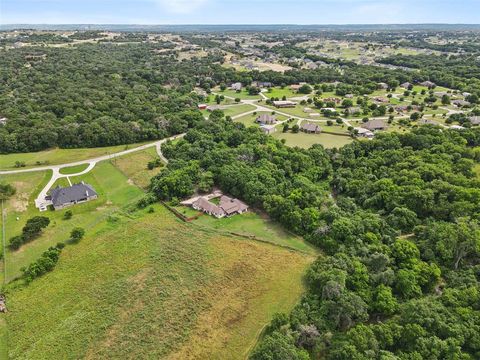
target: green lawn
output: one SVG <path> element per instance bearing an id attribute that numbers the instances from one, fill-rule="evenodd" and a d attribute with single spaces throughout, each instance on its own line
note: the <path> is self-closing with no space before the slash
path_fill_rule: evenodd
<path id="1" fill-rule="evenodd" d="M 251 211 L 246 213 L 226 218 L 218 219 L 212 216 L 205 215 L 198 218 L 194 223 L 214 229 L 241 234 L 254 237 L 275 244 L 289 247 L 310 253 L 315 253 L 313 248 L 301 238 L 293 234 L 287 232 L 278 224 Z"/>
<path id="2" fill-rule="evenodd" d="M 239 98 L 243 100 L 261 99 L 261 95 L 249 95 L 247 91 L 243 88 L 239 94 L 235 90 L 227 89 L 223 91 L 217 89 L 214 91 L 220 95 L 222 95 L 227 96 L 233 98 Z"/>
<path id="3" fill-rule="evenodd" d="M 238 104 L 240 105 L 231 106 L 223 110 L 225 116 L 234 116 L 254 110 L 255 108 L 254 106 L 247 104 Z"/>
<path id="4" fill-rule="evenodd" d="M 243 359 L 254 345 L 262 329 L 276 312 L 289 312 L 303 292 L 302 275 L 313 257 L 271 245 L 219 235 L 179 221 L 163 207 L 156 205 L 154 214 L 144 210 L 131 213 L 118 214 L 115 221 L 103 221 L 89 227 L 86 236 L 79 244 L 66 246 L 55 269 L 28 285 L 8 289 L 9 311 L 6 315 L 9 332 L 8 357 L 54 359 L 103 358 L 128 358 L 135 354 L 135 358 L 216 358 Z"/>
<path id="5" fill-rule="evenodd" d="M 12 202 L 7 209 L 7 238 L 20 234 L 22 228 L 28 218 L 41 214 L 50 218 L 51 224 L 44 231 L 41 237 L 25 245 L 18 251 L 7 251 L 6 257 L 7 263 L 7 282 L 20 275 L 20 268 L 29 264 L 50 246 L 67 239 L 72 228 L 77 226 L 88 228 L 103 220 L 111 213 L 142 196 L 143 192 L 137 187 L 128 183 L 128 179 L 109 162 L 103 162 L 96 165 L 92 171 L 79 177 L 71 177 L 72 184 L 82 180 L 92 185 L 99 195 L 98 199 L 71 207 L 74 215 L 72 219 L 67 221 L 62 219 L 65 210 L 59 211 L 49 211 L 41 213 L 34 207 L 33 201 L 41 188 L 29 186 L 28 206 L 25 210 L 25 204 L 16 204 Z M 43 181 L 44 173 L 33 173 L 29 174 L 16 174 L 18 181 L 30 182 Z M 64 186 L 69 185 L 64 178 L 62 182 L 57 184 Z"/>
<path id="6" fill-rule="evenodd" d="M 284 95 L 288 98 L 302 96 L 302 94 L 298 94 L 295 92 L 291 90 L 289 86 L 287 86 L 283 88 L 277 87 L 270 88 L 267 92 L 263 92 L 265 93 L 263 94 L 269 98 L 277 98 L 282 99 Z"/>
<path id="7" fill-rule="evenodd" d="M 327 148 L 339 148 L 343 146 L 352 142 L 353 140 L 351 137 L 336 135 L 321 133 L 323 134 L 308 134 L 301 132 L 296 134 L 290 132 L 286 133 L 278 132 L 278 131 L 272 135 L 279 139 L 285 139 L 288 146 L 297 146 L 301 148 L 308 148 L 315 144 L 320 144 Z"/>
<path id="8" fill-rule="evenodd" d="M 74 166 L 70 167 L 62 168 L 59 170 L 60 173 L 65 175 L 74 174 L 81 172 L 87 168 L 88 166 L 88 164 L 83 164 Z"/>
<path id="9" fill-rule="evenodd" d="M 13 169 L 16 161 L 23 162 L 25 163 L 26 167 L 33 167 L 48 164 L 52 165 L 61 164 L 84 160 L 109 154 L 136 147 L 144 143 L 139 144 L 123 145 L 97 148 L 67 149 L 54 149 L 30 153 L 20 153 L 0 155 L 0 169 Z"/>

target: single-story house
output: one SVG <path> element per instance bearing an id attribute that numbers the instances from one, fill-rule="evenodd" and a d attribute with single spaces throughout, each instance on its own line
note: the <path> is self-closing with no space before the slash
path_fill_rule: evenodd
<path id="1" fill-rule="evenodd" d="M 252 86 L 260 88 L 269 88 L 273 87 L 273 84 L 271 82 L 267 82 L 255 81 L 253 83 L 252 81 Z"/>
<path id="2" fill-rule="evenodd" d="M 347 94 L 346 93 L 345 98 L 350 99 L 351 99 L 355 96 L 352 94 Z"/>
<path id="3" fill-rule="evenodd" d="M 61 187 L 59 186 L 53 189 L 49 197 L 55 210 L 59 210 L 76 204 L 85 202 L 96 199 L 98 196 L 96 192 L 91 185 L 82 182 L 68 187 Z"/>
<path id="4" fill-rule="evenodd" d="M 320 126 L 315 124 L 309 123 L 302 123 L 300 127 L 300 129 L 302 132 L 309 133 L 313 133 L 317 134 L 321 133 L 322 130 Z"/>
<path id="5" fill-rule="evenodd" d="M 256 118 L 256 122 L 262 124 L 270 125 L 276 123 L 276 119 L 275 116 L 268 114 L 262 114 Z"/>
<path id="6" fill-rule="evenodd" d="M 5 117 L 0 117 L 0 125 L 6 125 L 7 121 L 7 118 Z"/>
<path id="7" fill-rule="evenodd" d="M 404 82 L 406 83 L 403 83 L 399 86 L 406 89 L 408 89 L 413 85 L 409 82 Z"/>
<path id="8" fill-rule="evenodd" d="M 290 89 L 293 91 L 298 91 L 301 87 L 303 85 L 296 84 L 294 84 L 290 86 Z"/>
<path id="9" fill-rule="evenodd" d="M 248 211 L 248 205 L 237 199 L 222 195 L 220 198 L 219 204 L 217 205 L 211 202 L 204 197 L 199 197 L 196 201 L 192 203 L 192 207 L 196 210 L 201 211 L 207 214 L 220 218 L 231 216 L 237 214 L 241 214 Z"/>
<path id="10" fill-rule="evenodd" d="M 388 126 L 383 120 L 379 119 L 373 119 L 368 121 L 362 125 L 363 128 L 371 131 L 384 130 L 388 128 Z"/>
<path id="11" fill-rule="evenodd" d="M 480 116 L 473 116 L 469 117 L 469 120 L 472 125 L 480 125 Z"/>
<path id="12" fill-rule="evenodd" d="M 383 89 L 385 90 L 389 88 L 389 85 L 388 84 L 383 82 L 379 82 L 378 84 L 377 82 L 377 86 L 379 89 Z"/>
<path id="13" fill-rule="evenodd" d="M 470 105 L 470 102 L 463 100 L 456 100 L 452 101 L 452 104 L 458 107 L 461 107 Z"/>
<path id="14" fill-rule="evenodd" d="M 242 83 L 238 82 L 236 83 L 231 84 L 230 89 L 237 91 L 241 91 L 242 89 Z"/>
<path id="15" fill-rule="evenodd" d="M 354 129 L 359 137 L 368 138 L 372 138 L 374 137 L 374 133 L 369 130 L 368 130 L 364 128 L 359 127 L 355 127 Z"/>
<path id="16" fill-rule="evenodd" d="M 384 97 L 374 97 L 374 101 L 376 102 L 383 103 L 389 103 L 389 99 Z"/>
<path id="17" fill-rule="evenodd" d="M 199 110 L 203 110 L 207 109 L 208 105 L 206 104 L 198 104 L 198 108 Z"/>
<path id="18" fill-rule="evenodd" d="M 423 86 L 430 88 L 435 86 L 436 84 L 434 82 L 428 81 L 423 81 L 425 82 L 421 82 L 420 85 Z"/>
<path id="19" fill-rule="evenodd" d="M 296 103 L 291 101 L 285 101 L 281 100 L 279 101 L 273 101 L 273 105 L 278 108 L 292 108 L 296 106 Z"/>
<path id="20" fill-rule="evenodd" d="M 348 112 L 351 116 L 352 115 L 358 114 L 362 112 L 362 109 L 359 107 L 351 107 L 349 109 L 348 107 Z"/>
<path id="21" fill-rule="evenodd" d="M 265 134 L 269 135 L 274 133 L 275 131 L 276 133 L 276 127 L 272 125 L 263 125 L 265 126 L 261 126 L 260 128 Z"/>
<path id="22" fill-rule="evenodd" d="M 440 124 L 436 121 L 429 119 L 421 119 L 416 123 L 419 125 L 438 125 Z"/>
<path id="23" fill-rule="evenodd" d="M 219 110 L 223 109 L 223 107 L 219 105 L 211 105 L 206 107 L 207 111 L 211 112 L 215 110 Z"/>

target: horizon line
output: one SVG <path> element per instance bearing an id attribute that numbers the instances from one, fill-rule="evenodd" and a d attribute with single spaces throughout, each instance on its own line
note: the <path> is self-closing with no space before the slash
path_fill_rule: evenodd
<path id="1" fill-rule="evenodd" d="M 15 22 L 17 23 L 4 23 L 0 24 L 0 27 L 8 25 L 8 26 L 19 25 L 43 25 L 41 26 L 50 25 L 111 25 L 134 26 L 345 26 L 356 25 L 354 26 L 363 25 L 480 25 L 480 23 L 438 22 L 426 22 L 404 23 L 323 23 L 310 23 L 306 24 L 296 23 L 220 23 L 183 23 L 179 24 L 145 23 L 21 23 Z"/>

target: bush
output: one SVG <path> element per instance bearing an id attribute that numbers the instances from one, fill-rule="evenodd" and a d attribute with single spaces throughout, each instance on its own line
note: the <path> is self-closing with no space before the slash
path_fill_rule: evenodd
<path id="1" fill-rule="evenodd" d="M 73 243 L 77 243 L 84 237 L 85 231 L 83 228 L 77 227 L 75 228 L 73 228 L 70 235 L 70 241 Z"/>
<path id="2" fill-rule="evenodd" d="M 64 214 L 63 218 L 64 220 L 68 220 L 72 218 L 73 214 L 74 213 L 70 210 L 67 210 Z"/>

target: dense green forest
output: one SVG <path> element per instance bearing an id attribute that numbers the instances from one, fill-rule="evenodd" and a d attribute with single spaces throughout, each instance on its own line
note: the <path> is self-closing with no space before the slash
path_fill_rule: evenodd
<path id="1" fill-rule="evenodd" d="M 359 94 L 369 94 L 376 90 L 378 82 L 385 82 L 393 88 L 406 81 L 413 83 L 431 79 L 438 84 L 478 94 L 479 85 L 478 60 L 461 57 L 453 59 L 438 57 L 405 57 L 387 58 L 384 62 L 422 68 L 419 72 L 386 69 L 374 66 L 358 65 L 352 62 L 332 62 L 335 66 L 318 68 L 314 70 L 294 69 L 282 73 L 271 71 L 250 71 L 240 72 L 220 66 L 223 60 L 222 54 L 178 60 L 170 42 L 162 41 L 156 43 L 140 43 L 116 44 L 112 43 L 84 44 L 66 48 L 29 46 L 17 49 L 3 50 L 0 59 L 0 116 L 8 118 L 7 124 L 0 127 L 0 153 L 37 151 L 58 146 L 64 148 L 109 146 L 158 139 L 185 131 L 201 118 L 200 113 L 196 111 L 196 105 L 204 99 L 191 91 L 197 86 L 209 91 L 214 86 L 236 82 L 248 85 L 253 81 L 267 81 L 279 86 L 302 82 L 317 84 L 337 81 L 349 86 L 349 91 Z M 288 53 L 302 52 L 296 46 L 288 46 L 283 49 L 274 49 Z M 129 41 L 130 34 L 123 34 L 118 41 Z M 423 63 L 432 61 L 432 67 L 423 70 Z M 79 37 L 97 36 L 95 32 L 88 32 Z M 135 39 L 144 33 L 130 35 Z"/>
<path id="2" fill-rule="evenodd" d="M 375 60 L 380 63 L 402 66 L 414 69 L 420 69 L 420 71 L 425 77 L 439 85 L 451 88 L 454 88 L 478 94 L 480 86 L 480 61 L 477 56 L 469 55 L 452 56 L 436 55 L 397 55 Z"/>
<path id="3" fill-rule="evenodd" d="M 213 184 L 263 210 L 290 230 L 305 237 L 325 252 L 306 273 L 307 293 L 291 314 L 279 314 L 270 324 L 262 341 L 251 355 L 251 359 L 306 359 L 310 357 L 332 359 L 476 359 L 480 357 L 480 230 L 478 224 L 480 212 L 480 182 L 472 169 L 480 158 L 480 130 L 468 130 L 461 132 L 431 127 L 418 128 L 407 134 L 382 134 L 372 141 L 357 141 L 338 150 L 324 150 L 320 145 L 307 149 L 291 148 L 255 129 L 224 119 L 220 112 L 214 112 L 209 120 L 198 122 L 180 142 L 164 144 L 164 152 L 171 160 L 166 170 L 152 179 L 151 190 L 154 197 L 172 201 L 189 195 L 198 188 L 208 191 Z"/>

